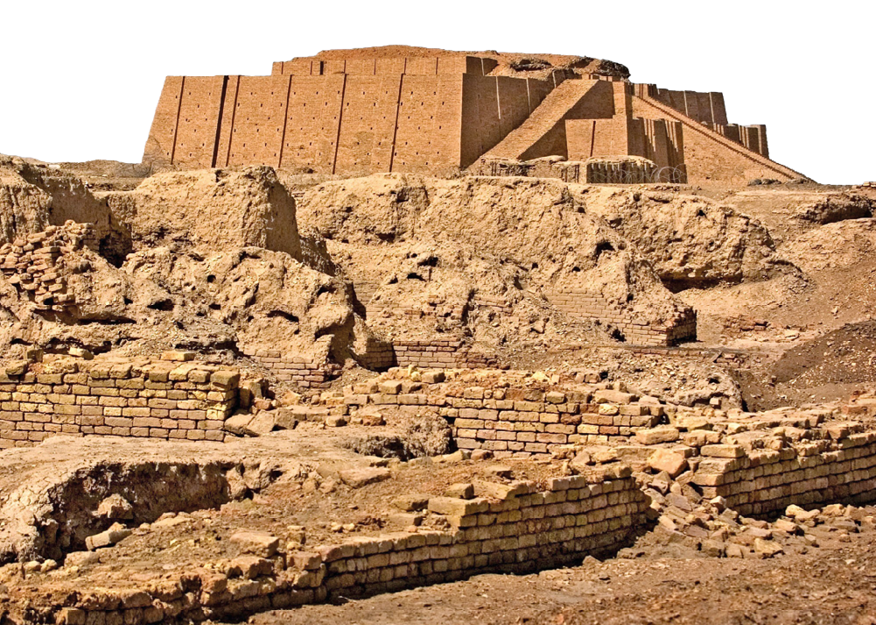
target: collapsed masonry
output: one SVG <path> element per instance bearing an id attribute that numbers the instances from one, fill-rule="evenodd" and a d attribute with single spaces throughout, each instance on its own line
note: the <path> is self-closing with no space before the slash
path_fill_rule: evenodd
<path id="1" fill-rule="evenodd" d="M 646 177 L 650 182 L 745 182 L 759 177 L 787 181 L 804 176 L 769 159 L 765 126 L 729 125 L 722 94 L 659 89 L 654 85 L 629 83 L 627 69 L 613 62 L 548 54 L 536 60 L 515 54 L 453 52 L 397 46 L 356 50 L 335 50 L 274 64 L 271 76 L 167 77 L 143 156 L 144 163 L 189 168 L 224 167 L 256 164 L 334 174 L 359 175 L 382 172 L 446 173 L 472 167 L 479 172 L 497 161 L 514 162 L 554 156 L 578 163 L 600 157 L 637 156 L 653 163 Z M 604 182 L 630 182 L 610 176 Z"/>
<path id="2" fill-rule="evenodd" d="M 0 306 L 9 322 L 0 327 L 4 356 L 21 359 L 31 346 L 52 354 L 87 352 L 126 358 L 146 357 L 170 349 L 190 349 L 229 363 L 242 356 L 253 366 L 266 368 L 280 381 L 308 389 L 325 388 L 349 361 L 379 371 L 398 364 L 434 367 L 480 367 L 498 363 L 492 346 L 575 337 L 601 342 L 621 339 L 633 344 L 668 345 L 696 336 L 695 314 L 667 291 L 647 260 L 599 216 L 585 214 L 583 196 L 576 199 L 560 181 L 427 180 L 390 175 L 321 186 L 305 194 L 299 206 L 269 168 L 164 173 L 145 180 L 136 190 L 93 193 L 59 172 L 17 161 L 4 162 L 2 190 L 11 216 L 0 252 Z M 451 214 L 503 231 L 512 222 L 527 229 L 523 246 L 449 223 Z M 557 228 L 565 228 L 577 243 L 569 249 L 553 236 Z M 533 206 L 551 215 L 536 217 Z"/>
<path id="3" fill-rule="evenodd" d="M 481 447 L 478 460 L 464 450 L 429 461 L 436 474 L 447 463 L 457 477 L 472 471 L 471 482 L 452 485 L 444 494 L 408 493 L 391 501 L 396 515 L 410 521 L 406 531 L 377 533 L 373 530 L 304 542 L 302 527 L 291 527 L 289 536 L 242 528 L 228 537 L 228 556 L 205 562 L 202 554 L 162 573 L 101 577 L 100 555 L 68 551 L 86 545 L 90 551 L 123 549 L 126 541 L 194 524 L 194 515 L 161 515 L 148 508 L 134 510 L 121 491 L 143 508 L 147 485 L 101 480 L 96 467 L 77 472 L 71 462 L 61 486 L 75 490 L 84 478 L 96 480 L 102 490 L 88 501 L 99 513 L 71 509 L 86 525 L 54 522 L 61 540 L 40 544 L 24 522 L 16 526 L 24 545 L 69 558 L 81 576 L 51 575 L 56 560 L 32 561 L 15 588 L 27 590 L 28 602 L 7 601 L 8 613 L 24 623 L 34 619 L 20 610 L 40 609 L 43 620 L 74 624 L 113 619 L 144 624 L 172 619 L 222 619 L 319 602 L 335 597 L 364 596 L 456 580 L 487 572 L 528 572 L 580 562 L 586 556 L 613 554 L 647 531 L 664 541 L 688 544 L 711 557 L 776 557 L 786 551 L 817 546 L 813 531 L 821 523 L 837 537 L 876 527 L 872 508 L 846 508 L 837 502 L 865 505 L 876 498 L 876 432 L 872 426 L 876 400 L 867 396 L 842 407 L 749 413 L 702 406 L 684 408 L 594 383 L 578 383 L 518 373 L 396 371 L 337 396 L 323 397 L 329 410 L 353 415 L 367 405 L 383 411 L 441 409 L 443 400 L 478 413 L 484 423 L 505 424 L 551 426 L 577 411 L 567 408 L 571 401 L 596 402 L 582 414 L 616 419 L 633 415 L 629 408 L 643 408 L 647 420 L 624 432 L 623 426 L 605 426 L 598 445 L 584 437 L 551 447 L 541 479 L 514 479 L 520 464 L 488 466 L 489 480 L 477 477 L 478 467 L 492 453 Z M 234 459 L 247 454 L 243 446 L 222 454 L 205 439 L 204 475 L 186 494 L 208 508 L 228 499 L 233 478 L 263 489 L 292 468 L 274 469 L 271 477 L 232 478 L 234 471 L 258 472 L 258 467 Z M 342 481 L 363 493 L 424 463 L 373 462 L 370 468 L 340 471 Z M 178 386 L 194 376 L 207 389 L 219 372 L 197 362 L 148 364 L 149 372 L 169 369 Z M 147 464 L 185 477 L 195 466 L 173 459 L 191 452 L 169 448 L 166 460 Z M 125 382 L 121 364 L 94 366 L 90 375 Z M 462 441 L 465 416 L 446 412 Z M 186 509 L 182 493 L 168 506 Z M 785 518 L 771 522 L 748 517 L 771 519 L 783 511 Z M 58 454 L 49 440 L 43 452 Z M 824 512 L 799 507 L 826 506 Z M 32 521 L 52 524 L 51 516 Z M 291 438 L 276 441 L 284 449 Z M 82 591 L 83 579 L 93 584 Z"/>

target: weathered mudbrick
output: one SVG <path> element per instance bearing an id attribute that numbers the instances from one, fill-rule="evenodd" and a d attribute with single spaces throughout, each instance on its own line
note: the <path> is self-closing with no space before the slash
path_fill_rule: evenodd
<path id="1" fill-rule="evenodd" d="M 462 449 L 484 449 L 492 451 L 498 457 L 526 457 L 537 455 L 548 457 L 553 450 L 571 444 L 600 443 L 631 438 L 639 430 L 652 428 L 659 423 L 664 413 L 663 406 L 632 401 L 633 397 L 624 393 L 559 390 L 546 391 L 531 387 L 507 388 L 490 388 L 393 381 L 373 382 L 358 384 L 348 389 L 342 401 L 351 409 L 369 405 L 393 407 L 412 410 L 428 407 L 436 411 L 450 423 L 457 446 Z"/>
<path id="2" fill-rule="evenodd" d="M 235 617 L 254 612 L 320 602 L 332 596 L 360 596 L 464 579 L 485 572 L 527 572 L 579 562 L 586 556 L 609 553 L 627 544 L 637 531 L 647 523 L 648 501 L 630 475 L 629 467 L 620 466 L 600 476 L 551 478 L 543 489 L 532 482 L 476 485 L 476 494 L 483 495 L 469 500 L 435 496 L 427 502 L 430 513 L 446 518 L 450 530 L 424 530 L 357 538 L 341 544 L 318 546 L 307 552 L 268 554 L 247 575 L 230 578 L 216 569 L 194 569 L 177 579 L 163 579 L 160 588 L 146 584 L 136 588 L 104 589 L 66 595 L 70 604 L 57 610 L 56 622 L 74 625 L 95 622 L 154 622 L 175 617 L 199 620 Z"/>
<path id="3" fill-rule="evenodd" d="M 67 276 L 89 269 L 87 263 L 83 267 L 83 258 L 72 253 L 85 247 L 97 250 L 99 242 L 93 225 L 69 222 L 63 226 L 48 226 L 44 231 L 17 238 L 11 243 L 7 243 L 0 247 L 0 270 L 17 290 L 33 302 L 38 310 L 59 311 L 76 306 L 75 296 L 67 291 Z"/>
<path id="4" fill-rule="evenodd" d="M 222 441 L 225 436 L 224 423 L 236 406 L 240 375 L 237 370 L 191 362 L 146 361 L 140 362 L 110 361 L 71 361 L 27 366 L 23 365 L 8 367 L 0 379 L 0 448 L 34 445 L 52 434 L 125 436 L 170 439 Z"/>
<path id="5" fill-rule="evenodd" d="M 335 363 L 327 362 L 316 363 L 300 356 L 286 354 L 276 350 L 251 350 L 243 349 L 244 353 L 255 361 L 273 372 L 280 381 L 289 382 L 304 388 L 328 388 L 332 379 L 338 375 L 341 367 Z"/>
<path id="6" fill-rule="evenodd" d="M 611 329 L 616 329 L 624 341 L 633 345 L 660 346 L 671 346 L 683 341 L 696 339 L 696 312 L 691 308 L 686 308 L 676 316 L 661 323 L 651 323 L 637 318 L 631 313 L 611 304 L 597 293 L 575 290 L 568 290 L 549 293 L 548 298 L 553 306 L 566 313 L 585 318 L 597 320 Z"/>
<path id="7" fill-rule="evenodd" d="M 876 431 L 860 431 L 846 434 L 835 443 L 840 449 L 823 450 L 832 446 L 826 440 L 815 441 L 803 448 L 763 449 L 750 451 L 735 458 L 703 458 L 691 481 L 699 486 L 706 497 L 723 496 L 728 505 L 743 515 L 762 516 L 783 510 L 789 505 L 813 506 L 840 501 L 850 503 L 867 503 L 876 500 Z"/>
<path id="8" fill-rule="evenodd" d="M 413 341 L 398 340 L 393 342 L 393 349 L 395 357 L 395 363 L 399 366 L 406 367 L 411 365 L 423 368 L 475 368 L 486 367 L 495 365 L 495 360 L 471 350 L 470 346 L 460 340 L 448 339 Z"/>

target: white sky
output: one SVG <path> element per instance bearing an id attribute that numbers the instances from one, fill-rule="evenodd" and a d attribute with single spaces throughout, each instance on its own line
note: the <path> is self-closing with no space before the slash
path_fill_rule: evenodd
<path id="1" fill-rule="evenodd" d="M 823 2 L 774 0 L 724 2 L 615 0 L 495 1 L 417 1 L 361 0 L 354 2 L 149 0 L 145 2 L 0 0 L 3 52 L 0 62 L 0 152 L 55 161 L 79 161 L 99 158 L 139 162 L 165 75 L 270 74 L 272 61 L 310 55 L 324 49 L 400 44 L 456 49 L 577 54 L 617 61 L 629 66 L 634 82 L 654 83 L 666 88 L 724 92 L 730 123 L 766 123 L 772 158 L 821 182 L 843 184 L 876 179 L 876 123 L 871 117 L 876 111 L 876 37 L 876 2 L 869 0 Z"/>

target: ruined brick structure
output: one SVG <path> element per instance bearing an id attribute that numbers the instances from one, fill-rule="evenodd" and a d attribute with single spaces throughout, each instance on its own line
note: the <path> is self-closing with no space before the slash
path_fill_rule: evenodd
<path id="1" fill-rule="evenodd" d="M 238 370 L 194 362 L 136 361 L 121 360 L 117 362 L 98 361 L 77 363 L 73 362 L 33 371 L 24 365 L 15 370 L 8 367 L 0 377 L 0 449 L 33 445 L 54 434 L 122 436 L 165 439 L 222 441 L 225 435 L 224 424 L 237 404 Z"/>
<path id="2" fill-rule="evenodd" d="M 414 172 L 440 174 L 473 166 L 481 157 L 524 160 L 556 155 L 576 162 L 595 157 L 641 156 L 656 165 L 655 180 L 698 182 L 708 180 L 738 182 L 760 177 L 787 180 L 801 175 L 769 159 L 765 126 L 729 125 L 722 94 L 664 90 L 648 84 L 634 84 L 589 58 L 559 57 L 538 71 L 520 70 L 520 65 L 497 53 L 472 54 L 392 47 L 332 52 L 275 63 L 270 76 L 167 77 L 144 153 L 144 162 L 194 168 L 263 164 L 286 169 L 304 168 L 323 173 L 358 175 L 379 172 Z"/>

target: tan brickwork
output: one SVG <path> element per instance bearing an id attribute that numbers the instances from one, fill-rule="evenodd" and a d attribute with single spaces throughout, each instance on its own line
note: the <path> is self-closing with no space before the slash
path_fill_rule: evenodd
<path id="1" fill-rule="evenodd" d="M 636 402 L 620 405 L 605 401 L 588 392 L 569 390 L 542 391 L 536 388 L 520 387 L 503 388 L 461 387 L 452 385 L 420 384 L 406 392 L 402 385 L 390 385 L 372 389 L 353 387 L 343 398 L 344 403 L 352 410 L 368 405 L 400 408 L 405 411 L 416 411 L 427 407 L 436 411 L 450 423 L 457 446 L 462 449 L 487 449 L 499 457 L 526 458 L 532 456 L 550 457 L 551 452 L 571 444 L 603 443 L 627 440 L 638 431 L 655 427 L 664 415 L 663 407 L 658 405 L 641 405 Z"/>
<path id="2" fill-rule="evenodd" d="M 66 361 L 47 365 L 37 365 L 16 375 L 0 375 L 0 448 L 35 445 L 52 434 L 124 436 L 167 439 L 223 441 L 225 436 L 224 425 L 237 403 L 240 372 L 200 363 L 186 362 Z"/>
<path id="3" fill-rule="evenodd" d="M 165 579 L 158 589 L 147 583 L 128 582 L 118 589 L 96 589 L 86 593 L 65 593 L 66 599 L 53 607 L 55 622 L 72 625 L 96 622 L 157 622 L 169 617 L 225 620 L 269 609 L 280 609 L 319 602 L 335 596 L 358 597 L 438 583 L 450 582 L 489 572 L 528 572 L 580 562 L 587 555 L 604 555 L 628 544 L 638 529 L 646 524 L 647 501 L 626 467 L 618 467 L 604 476 L 548 478 L 546 488 L 540 489 L 532 482 L 492 485 L 488 496 L 468 500 L 439 497 L 429 499 L 428 508 L 433 515 L 445 517 L 451 530 L 426 530 L 360 537 L 344 543 L 309 547 L 309 551 L 280 554 L 262 561 L 259 573 L 231 579 L 206 567 L 185 572 L 179 580 Z"/>
<path id="4" fill-rule="evenodd" d="M 339 374 L 341 366 L 331 363 L 315 363 L 305 358 L 295 355 L 285 354 L 281 351 L 261 349 L 256 350 L 244 349 L 244 353 L 255 361 L 273 372 L 280 381 L 292 383 L 303 388 L 328 388 L 332 380 Z"/>
<path id="5" fill-rule="evenodd" d="M 692 482 L 700 486 L 705 497 L 723 496 L 727 501 L 727 505 L 742 514 L 752 516 L 765 516 L 785 509 L 788 505 L 817 506 L 833 502 L 868 503 L 876 500 L 876 431 L 851 433 L 839 441 L 839 449 L 821 452 L 822 441 L 814 441 L 802 454 L 800 449 L 788 448 L 777 450 L 755 450 L 735 459 L 705 458 L 699 465 Z"/>
<path id="6" fill-rule="evenodd" d="M 99 245 L 94 226 L 90 224 L 80 224 L 69 222 L 63 226 L 49 226 L 42 232 L 31 234 L 0 246 L 0 270 L 14 287 L 34 302 L 38 310 L 62 311 L 76 305 L 75 295 L 67 292 L 67 277 L 83 270 L 82 258 L 74 253 L 87 247 L 95 252 Z"/>
<path id="7" fill-rule="evenodd" d="M 581 291 L 562 291 L 548 294 L 548 298 L 552 305 L 566 313 L 586 318 L 598 320 L 610 328 L 615 328 L 622 334 L 625 341 L 634 345 L 670 346 L 682 341 L 696 339 L 696 312 L 690 308 L 685 309 L 677 318 L 671 319 L 659 325 L 651 324 L 637 319 L 629 313 L 612 305 L 597 294 Z"/>
<path id="8" fill-rule="evenodd" d="M 320 173 L 359 175 L 381 172 L 415 172 L 441 175 L 467 168 L 483 157 L 529 160 L 552 155 L 579 160 L 599 156 L 641 156 L 655 162 L 658 167 L 692 172 L 692 181 L 773 177 L 785 181 L 802 175 L 769 160 L 765 125 L 741 127 L 728 123 L 723 94 L 667 90 L 567 68 L 555 69 L 538 79 L 522 76 L 490 75 L 497 62 L 493 59 L 468 56 L 380 57 L 331 55 L 274 63 L 269 76 L 167 77 L 144 153 L 144 162 L 195 167 L 221 167 L 256 163 L 284 168 L 307 168 Z"/>

